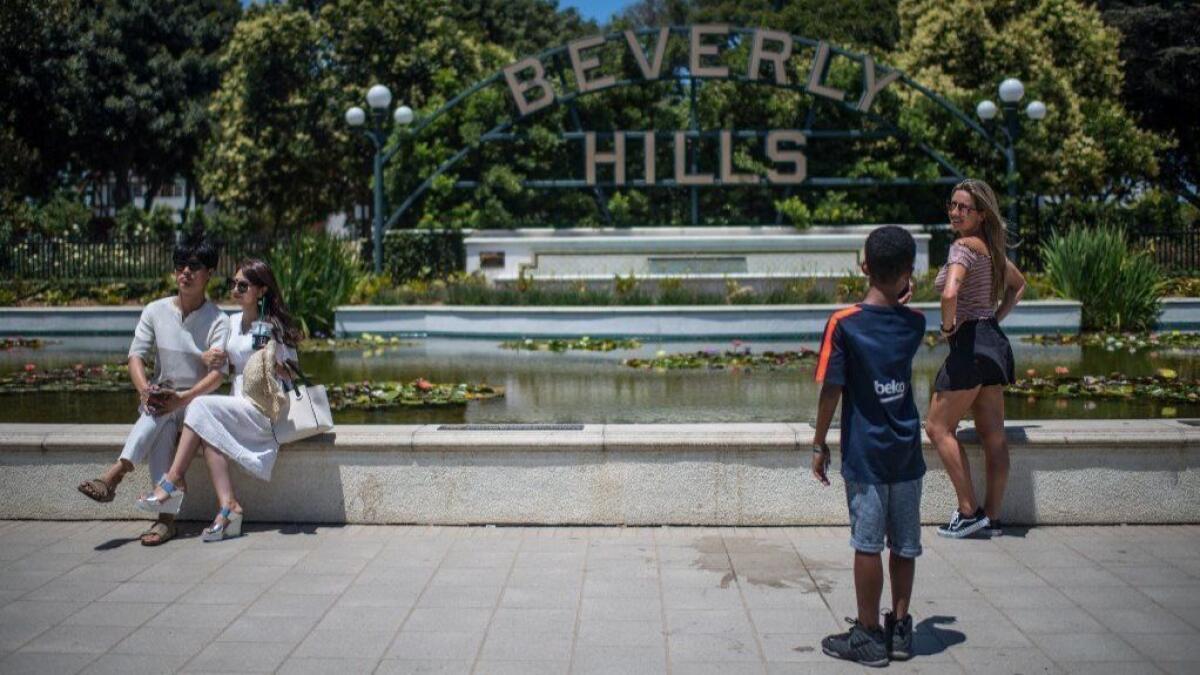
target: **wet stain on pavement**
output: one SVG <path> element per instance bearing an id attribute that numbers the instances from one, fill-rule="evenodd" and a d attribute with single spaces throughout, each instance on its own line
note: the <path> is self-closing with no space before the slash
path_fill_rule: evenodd
<path id="1" fill-rule="evenodd" d="M 825 593 L 832 591 L 833 582 L 817 573 L 811 575 L 790 545 L 751 538 L 723 538 L 716 536 L 698 538 L 692 545 L 697 553 L 697 558 L 693 564 L 696 568 L 722 574 L 718 586 L 725 588 L 738 581 L 754 586 L 779 589 L 798 589 L 806 593 L 820 592 Z"/>

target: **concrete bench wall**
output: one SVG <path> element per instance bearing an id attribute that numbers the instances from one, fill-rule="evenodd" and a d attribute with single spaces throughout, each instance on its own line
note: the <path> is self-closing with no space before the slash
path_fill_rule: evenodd
<path id="1" fill-rule="evenodd" d="M 833 486 L 821 487 L 809 476 L 811 428 L 805 424 L 769 424 L 579 425 L 579 429 L 535 430 L 527 427 L 442 430 L 438 425 L 404 426 L 345 425 L 335 433 L 282 449 L 271 484 L 237 474 L 238 493 L 251 520 L 281 522 L 462 524 L 793 525 L 846 524 L 845 498 L 835 456 Z M 1200 428 L 1174 420 L 1012 421 L 1008 424 L 1013 471 L 1002 518 L 1015 524 L 1200 523 Z M 95 476 L 116 458 L 129 427 L 121 425 L 56 425 L 0 424 L 0 518 L 67 519 L 143 518 L 131 503 L 148 484 L 144 466 L 128 478 L 114 503 L 98 505 L 74 491 L 79 480 Z M 943 523 L 955 506 L 953 491 L 934 452 L 928 447 L 922 518 L 929 523 Z M 184 517 L 207 520 L 217 509 L 202 460 L 191 470 Z M 959 431 L 981 481 L 982 458 L 972 431 Z"/>

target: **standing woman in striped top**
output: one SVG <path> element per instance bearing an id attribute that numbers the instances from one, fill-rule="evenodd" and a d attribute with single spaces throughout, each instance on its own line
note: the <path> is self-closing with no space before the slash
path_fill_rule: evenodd
<path id="1" fill-rule="evenodd" d="M 940 536 L 963 538 L 983 530 L 992 536 L 1001 535 L 1000 510 L 1009 472 L 1009 454 L 1005 436 L 1003 388 L 1014 380 L 1014 366 L 1011 346 L 999 324 L 1020 300 L 1026 285 L 1020 270 L 1006 257 L 1006 229 L 994 191 L 983 181 L 967 179 L 956 185 L 947 206 L 950 223 L 957 237 L 950 247 L 948 260 L 936 278 L 935 286 L 941 294 L 941 331 L 950 344 L 950 353 L 937 375 L 926 424 L 926 433 L 936 448 L 957 493 L 958 506 L 949 523 L 938 530 Z M 955 434 L 958 423 L 970 411 L 985 454 L 986 496 L 981 506 L 976 499 L 967 457 Z"/>

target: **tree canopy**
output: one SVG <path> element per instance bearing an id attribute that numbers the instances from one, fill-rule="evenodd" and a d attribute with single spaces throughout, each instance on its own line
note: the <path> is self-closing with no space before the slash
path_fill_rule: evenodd
<path id="1" fill-rule="evenodd" d="M 1193 3 L 1120 0 L 866 0 L 849 4 L 815 0 L 639 0 L 601 27 L 550 0 L 298 0 L 241 7 L 239 0 L 10 0 L 0 9 L 0 201 L 51 199 L 58 189 L 92 176 L 116 181 L 118 206 L 132 199 L 124 180 L 138 174 L 153 186 L 181 175 L 194 180 L 220 208 L 259 229 L 294 231 L 371 201 L 371 143 L 342 119 L 376 82 L 418 112 L 419 134 L 384 123 L 398 152 L 384 174 L 390 210 L 457 151 L 470 147 L 463 162 L 440 176 L 398 225 L 520 226 L 689 223 L 691 192 L 684 188 L 543 190 L 524 186 L 522 181 L 582 177 L 583 141 L 563 134 L 584 130 L 676 131 L 691 127 L 689 100 L 696 97 L 698 129 L 900 129 L 900 137 L 809 141 L 809 175 L 932 179 L 940 166 L 918 148 L 925 143 L 965 172 L 1002 184 L 1005 164 L 998 150 L 931 100 L 901 85 L 884 90 L 867 119 L 811 93 L 733 81 L 702 81 L 688 77 L 687 40 L 673 38 L 665 54 L 664 78 L 582 96 L 513 123 L 510 143 L 494 143 L 483 135 L 514 117 L 503 78 L 433 120 L 431 116 L 460 93 L 517 60 L 589 35 L 662 25 L 712 23 L 777 29 L 865 53 L 884 67 L 897 67 L 974 118 L 976 101 L 996 98 L 996 85 L 1007 76 L 1023 80 L 1028 100 L 1044 100 L 1050 113 L 1041 123 L 1026 123 L 1017 151 L 1025 190 L 1054 198 L 1129 198 L 1156 184 L 1194 194 L 1200 169 L 1197 153 L 1197 9 Z M 707 223 L 768 223 L 815 213 L 826 219 L 927 219 L 930 191 L 740 186 L 699 191 L 699 207 Z M 640 81 L 640 67 L 621 39 L 594 50 L 602 63 L 593 75 Z M 732 150 L 734 171 L 763 173 L 768 168 L 761 139 L 741 139 Z M 835 56 L 827 80 L 857 96 L 861 89 L 859 64 Z M 715 61 L 745 73 L 749 41 L 730 38 Z M 578 87 L 567 56 L 547 60 L 547 77 L 566 91 Z M 812 47 L 797 45 L 790 81 L 807 82 Z M 699 168 L 716 168 L 715 139 L 699 143 Z M 672 147 L 664 140 L 657 149 L 660 166 L 670 165 Z M 639 142 L 628 149 L 631 168 L 642 160 Z M 452 189 L 463 180 L 475 189 Z"/>

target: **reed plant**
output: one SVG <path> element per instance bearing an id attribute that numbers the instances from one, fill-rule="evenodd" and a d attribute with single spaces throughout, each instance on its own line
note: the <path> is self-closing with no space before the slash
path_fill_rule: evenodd
<path id="1" fill-rule="evenodd" d="M 1082 304 L 1082 330 L 1126 331 L 1147 330 L 1153 328 L 1161 311 L 1160 302 L 1165 283 L 1162 272 L 1148 252 L 1131 250 L 1123 226 L 1103 225 L 1092 229 L 1078 228 L 1054 233 L 1042 247 L 1041 253 L 1047 279 L 1055 292 L 1061 296 L 1079 300 Z"/>

